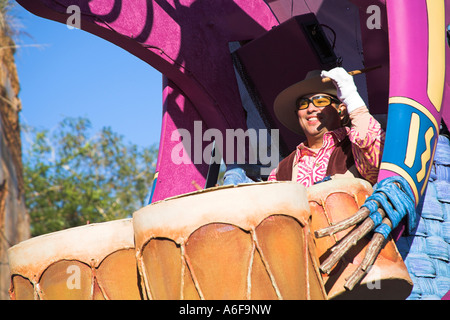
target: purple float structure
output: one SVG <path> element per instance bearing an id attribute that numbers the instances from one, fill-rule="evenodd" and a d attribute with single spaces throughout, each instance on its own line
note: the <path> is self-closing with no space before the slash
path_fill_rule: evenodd
<path id="1" fill-rule="evenodd" d="M 448 27 L 450 23 L 450 2 L 445 0 L 317 0 L 313 1 L 299 0 L 158 0 L 136 1 L 106 0 L 16 0 L 27 10 L 44 18 L 65 23 L 70 16 L 69 6 L 76 5 L 81 9 L 81 29 L 107 40 L 126 50 L 162 73 L 163 119 L 149 119 L 149 125 L 156 121 L 162 121 L 156 181 L 152 195 L 152 202 L 205 188 L 210 167 L 210 159 L 204 159 L 202 151 L 213 142 L 205 140 L 188 141 L 181 136 L 183 131 L 203 136 L 207 129 L 218 129 L 226 140 L 226 130 L 248 129 L 256 126 L 248 116 L 250 112 L 256 110 L 263 128 L 278 129 L 280 133 L 279 152 L 281 158 L 299 142 L 299 138 L 280 125 L 273 115 L 273 101 L 279 89 L 303 79 L 308 71 L 341 65 L 349 71 L 376 66 L 381 68 L 354 78 L 371 113 L 387 128 L 386 140 L 378 182 L 393 176 L 400 176 L 407 181 L 413 192 L 416 207 L 424 195 L 433 161 L 442 119 L 450 125 L 449 57 Z M 173 151 L 189 156 L 181 163 L 174 163 Z M 226 150 L 220 150 L 227 165 L 236 161 L 236 157 L 227 157 Z M 202 154 L 198 160 L 198 149 Z M 373 23 L 374 16 L 379 23 Z"/>
<path id="2" fill-rule="evenodd" d="M 64 0 L 18 0 L 19 4 L 29 11 L 44 18 L 65 23 L 70 16 L 67 9 L 71 4 L 81 8 L 81 29 L 110 41 L 146 62 L 163 74 L 163 119 L 154 119 L 149 121 L 162 121 L 162 128 L 157 169 L 158 175 L 152 198 L 152 202 L 196 190 L 196 186 L 205 187 L 209 166 L 209 161 L 174 164 L 171 158 L 173 148 L 181 142 L 171 134 L 179 129 L 186 129 L 193 134 L 193 121 L 201 121 L 202 129 L 215 128 L 224 133 L 228 129 L 247 129 L 246 112 L 240 95 L 239 86 L 230 52 L 230 43 L 243 48 L 254 40 L 258 40 L 272 30 L 296 16 L 314 14 L 328 38 L 334 38 L 330 30 L 335 32 L 334 50 L 343 60 L 343 66 L 349 70 L 359 69 L 365 66 L 382 65 L 381 69 L 357 78 L 357 82 L 373 114 L 382 116 L 387 113 L 389 65 L 388 39 L 386 25 L 386 13 L 384 1 L 373 1 L 380 9 L 381 29 L 367 28 L 366 21 L 369 17 L 366 1 L 316 1 L 309 3 L 302 1 L 202 1 L 167 1 L 159 0 L 128 3 L 117 0 L 72 1 Z M 282 62 L 276 53 L 265 57 L 269 61 L 283 63 L 285 70 L 295 65 L 295 73 L 285 72 L 283 78 L 293 82 L 303 79 L 311 67 L 325 66 L 298 55 Z M 281 133 L 280 145 L 288 149 L 298 142 L 297 138 L 269 117 L 274 129 L 279 129 Z M 279 80 L 281 75 L 264 72 L 265 66 L 247 77 L 263 75 L 266 82 L 260 91 L 273 90 L 271 86 Z M 306 43 L 291 43 L 298 51 L 311 49 L 311 45 Z M 187 155 L 193 155 L 193 146 L 185 145 Z M 265 110 L 270 116 L 271 108 L 269 101 Z M 256 57 L 262 53 L 248 51 Z M 211 143 L 203 140 L 202 148 Z M 283 39 L 278 39 L 279 45 L 283 45 Z M 278 44 L 273 42 L 275 53 Z"/>
<path id="3" fill-rule="evenodd" d="M 446 72 L 446 56 L 448 52 L 446 42 L 446 5 L 444 1 L 398 1 L 394 4 L 388 3 L 389 30 L 390 74 L 389 102 L 393 109 L 387 118 L 393 123 L 397 120 L 406 125 L 399 128 L 398 123 L 388 128 L 383 160 L 379 176 L 379 181 L 391 175 L 397 174 L 403 176 L 408 182 L 413 190 L 417 205 L 425 190 L 427 181 L 430 173 L 442 116 L 448 117 L 448 107 L 445 106 L 444 92 L 447 85 Z M 405 146 L 404 152 L 399 152 L 399 144 Z M 391 156 L 397 152 L 403 159 Z M 430 130 L 421 130 L 425 127 Z M 424 137 L 420 136 L 425 131 Z"/>

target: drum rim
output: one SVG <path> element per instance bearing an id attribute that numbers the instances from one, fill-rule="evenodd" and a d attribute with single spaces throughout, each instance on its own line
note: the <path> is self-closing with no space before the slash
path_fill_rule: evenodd
<path id="1" fill-rule="evenodd" d="M 134 249 L 134 240 L 132 219 L 128 218 L 97 223 L 75 227 L 46 234 L 34 237 L 21 242 L 8 249 L 8 257 L 11 276 L 17 274 L 29 279 L 34 279 L 38 280 L 43 272 L 51 265 L 56 262 L 64 260 L 76 260 L 94 267 L 97 267 L 108 255 L 121 249 Z M 86 239 L 81 238 L 82 231 L 86 231 Z M 66 250 L 68 246 L 74 250 L 70 251 Z"/>
<path id="2" fill-rule="evenodd" d="M 373 188 L 371 184 L 366 180 L 358 178 L 344 177 L 346 178 L 338 178 L 334 179 L 324 182 L 316 184 L 307 188 L 307 194 L 309 201 L 313 201 L 319 198 L 326 198 L 329 194 L 339 192 L 345 192 L 349 190 L 349 188 L 358 185 L 360 189 L 365 190 L 371 194 L 373 192 Z"/>
<path id="3" fill-rule="evenodd" d="M 302 184 L 290 182 L 268 182 L 245 184 L 234 186 L 217 187 L 212 190 L 202 190 L 156 202 L 137 211 L 133 215 L 133 222 L 135 233 L 135 242 L 138 252 L 150 239 L 159 238 L 168 238 L 180 245 L 186 242 L 190 235 L 201 226 L 212 223 L 224 223 L 234 225 L 244 230 L 249 231 L 261 223 L 265 218 L 275 215 L 287 215 L 295 218 L 304 226 L 308 223 L 310 212 L 308 201 L 306 194 L 306 189 Z M 210 201 L 218 198 L 222 203 L 228 201 L 227 205 L 234 206 L 234 211 L 217 206 L 217 210 L 213 210 L 205 205 L 197 206 L 194 211 L 188 206 L 196 201 L 206 200 Z M 237 201 L 246 197 L 257 199 L 261 194 L 265 195 L 258 204 L 258 208 L 265 207 L 259 214 L 257 210 L 249 208 L 250 201 Z M 187 221 L 182 222 L 175 218 L 178 211 L 187 208 L 188 212 L 183 216 Z M 234 213 L 237 209 L 242 211 L 246 209 L 254 215 L 250 218 Z M 284 203 L 283 209 L 275 207 L 277 203 Z M 215 197 L 220 193 L 223 197 Z M 291 212 L 286 214 L 287 209 Z M 266 211 L 269 206 L 269 213 Z"/>

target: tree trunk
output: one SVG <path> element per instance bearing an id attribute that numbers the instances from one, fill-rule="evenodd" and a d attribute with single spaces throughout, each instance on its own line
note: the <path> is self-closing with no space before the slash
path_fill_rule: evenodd
<path id="1" fill-rule="evenodd" d="M 22 162 L 20 128 L 19 121 L 19 113 L 21 109 L 21 103 L 18 97 L 19 89 L 19 82 L 14 57 L 14 41 L 0 29 L 0 299 L 3 300 L 9 299 L 10 278 L 7 251 L 10 247 L 30 237 L 30 231 L 29 218 L 25 207 Z"/>

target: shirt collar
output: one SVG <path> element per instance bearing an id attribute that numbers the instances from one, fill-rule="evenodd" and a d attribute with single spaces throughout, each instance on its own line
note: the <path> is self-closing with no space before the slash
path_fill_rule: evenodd
<path id="1" fill-rule="evenodd" d="M 323 144 L 320 150 L 331 147 L 342 141 L 348 134 L 349 128 L 345 127 L 341 127 L 337 129 L 332 131 L 330 131 L 325 133 L 323 137 Z M 295 164 L 297 164 L 304 155 L 316 155 L 317 153 L 313 151 L 313 150 L 309 148 L 302 142 L 297 146 L 296 151 L 296 159 Z"/>

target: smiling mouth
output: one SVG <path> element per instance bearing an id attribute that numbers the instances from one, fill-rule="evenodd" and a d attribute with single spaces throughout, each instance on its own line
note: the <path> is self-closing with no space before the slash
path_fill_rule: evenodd
<path id="1" fill-rule="evenodd" d="M 307 117 L 306 121 L 307 120 L 309 122 L 314 122 L 319 121 L 319 117 L 316 115 L 317 116 L 313 116 Z"/>

